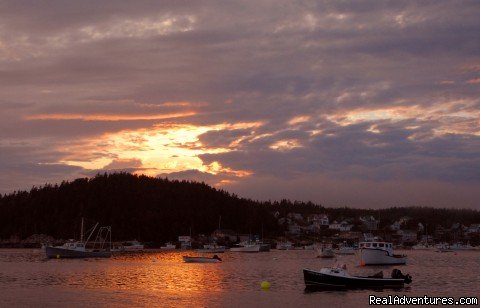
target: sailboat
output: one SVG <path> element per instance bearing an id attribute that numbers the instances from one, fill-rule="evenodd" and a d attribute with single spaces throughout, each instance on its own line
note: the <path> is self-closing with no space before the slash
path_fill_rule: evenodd
<path id="1" fill-rule="evenodd" d="M 87 245 L 94 232 L 99 225 L 98 221 L 91 230 L 86 240 L 84 240 L 84 221 L 82 217 L 81 225 L 80 241 L 70 240 L 62 246 L 46 246 L 45 251 L 48 258 L 106 258 L 111 257 L 111 226 L 99 228 L 92 248 L 87 248 Z M 107 238 L 109 239 L 109 244 L 107 245 Z"/>

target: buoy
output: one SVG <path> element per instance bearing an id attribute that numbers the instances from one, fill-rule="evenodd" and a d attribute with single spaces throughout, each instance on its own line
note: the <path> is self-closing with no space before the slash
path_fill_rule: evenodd
<path id="1" fill-rule="evenodd" d="M 268 281 L 262 281 L 261 284 L 261 289 L 264 290 L 269 290 L 269 289 L 271 285 Z"/>

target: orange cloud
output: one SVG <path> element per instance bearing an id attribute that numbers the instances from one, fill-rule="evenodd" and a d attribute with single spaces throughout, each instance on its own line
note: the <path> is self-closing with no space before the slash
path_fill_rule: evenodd
<path id="1" fill-rule="evenodd" d="M 480 84 L 480 78 L 475 78 L 477 79 L 471 79 L 465 82 L 468 84 Z"/>
<path id="2" fill-rule="evenodd" d="M 179 113 L 160 114 L 152 115 L 151 114 L 145 115 L 132 115 L 98 114 L 41 114 L 26 116 L 25 119 L 28 120 L 69 120 L 92 121 L 124 121 L 147 120 L 160 120 L 174 118 L 193 116 L 197 112 L 181 112 Z"/>

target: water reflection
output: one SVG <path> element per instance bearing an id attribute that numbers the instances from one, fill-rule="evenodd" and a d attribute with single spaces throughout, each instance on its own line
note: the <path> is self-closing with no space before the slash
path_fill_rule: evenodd
<path id="1" fill-rule="evenodd" d="M 275 251 L 257 254 L 226 253 L 221 255 L 223 262 L 210 264 L 194 263 L 183 263 L 182 255 L 196 255 L 192 252 L 171 252 L 117 256 L 107 259 L 96 259 L 76 260 L 58 259 L 47 260 L 44 255 L 28 250 L 12 251 L 0 250 L 0 287 L 3 291 L 2 300 L 9 298 L 13 301 L 24 297 L 25 305 L 34 304 L 25 296 L 26 292 L 31 296 L 36 292 L 47 302 L 52 299 L 52 295 L 63 297 L 64 303 L 73 300 L 80 293 L 83 299 L 89 303 L 102 303 L 111 304 L 106 298 L 115 298 L 115 303 L 127 303 L 135 305 L 153 305 L 160 302 L 168 304 L 162 306 L 176 305 L 215 306 L 228 305 L 257 306 L 261 304 L 284 306 L 289 302 L 295 306 L 305 303 L 310 304 L 322 302 L 331 304 L 341 298 L 346 303 L 355 304 L 360 300 L 367 303 L 365 300 L 372 291 L 366 290 L 355 290 L 346 292 L 330 291 L 319 294 L 306 294 L 303 279 L 302 268 L 318 269 L 338 263 L 345 263 L 350 273 L 356 275 L 368 275 L 383 270 L 385 275 L 389 275 L 393 267 L 358 267 L 358 259 L 354 256 L 340 256 L 335 260 L 317 259 L 312 251 Z M 470 296 L 477 294 L 480 280 L 476 272 L 480 266 L 480 252 L 463 252 L 456 254 L 443 254 L 427 251 L 406 251 L 409 257 L 407 266 L 397 266 L 404 273 L 413 275 L 413 283 L 406 288 L 398 291 L 387 290 L 375 292 L 381 294 L 435 295 Z M 262 292 L 259 285 L 263 281 L 269 281 L 271 285 L 269 292 Z M 50 290 L 46 294 L 43 290 Z"/>

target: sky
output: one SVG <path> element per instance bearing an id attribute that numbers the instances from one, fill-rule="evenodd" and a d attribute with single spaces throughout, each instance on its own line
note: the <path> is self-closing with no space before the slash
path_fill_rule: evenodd
<path id="1" fill-rule="evenodd" d="M 16 1 L 0 1 L 0 194 L 107 172 L 123 171 L 154 176 L 201 181 L 244 197 L 260 200 L 295 199 L 335 207 L 383 208 L 393 206 L 418 206 L 480 208 L 480 8 L 479 1 L 296 1 L 284 0 L 230 1 Z"/>

